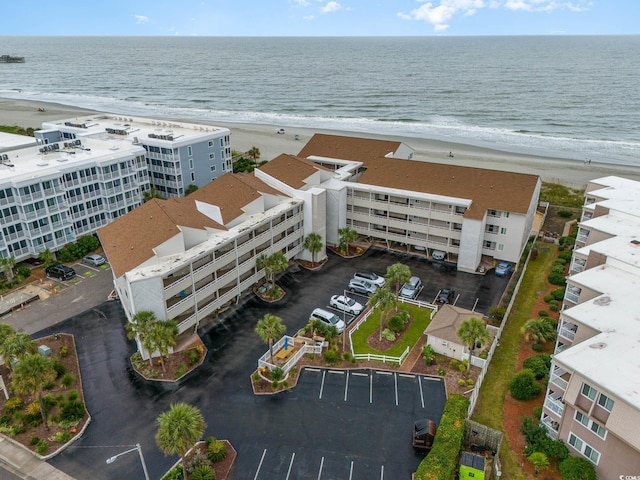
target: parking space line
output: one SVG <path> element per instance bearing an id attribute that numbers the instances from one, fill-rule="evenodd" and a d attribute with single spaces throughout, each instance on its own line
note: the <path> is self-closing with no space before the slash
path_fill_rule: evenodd
<path id="1" fill-rule="evenodd" d="M 431 381 L 441 382 L 442 380 L 441 378 L 437 378 L 426 376 L 421 377 L 426 380 Z"/>
<path id="2" fill-rule="evenodd" d="M 377 374 L 386 375 L 392 375 L 393 373 L 394 372 L 382 371 L 376 371 Z"/>
<path id="3" fill-rule="evenodd" d="M 384 476 L 384 465 L 381 466 L 380 479 L 383 480 Z"/>
<path id="4" fill-rule="evenodd" d="M 423 409 L 425 407 L 424 402 L 424 395 L 421 380 L 422 377 L 418 376 L 419 382 L 419 389 L 420 391 L 421 405 Z"/>
<path id="5" fill-rule="evenodd" d="M 268 449 L 264 449 L 262 456 L 259 463 L 258 468 L 254 477 L 254 480 L 257 480 L 259 473 L 265 457 L 267 450 Z"/>
<path id="6" fill-rule="evenodd" d="M 373 379 L 373 375 L 372 375 L 368 378 L 370 378 L 370 404 L 372 404 L 372 397 Z"/>
<path id="7" fill-rule="evenodd" d="M 293 452 L 292 455 L 289 467 L 286 478 L 286 480 L 288 480 L 290 476 L 291 471 L 295 457 L 295 452 Z"/>
<path id="8" fill-rule="evenodd" d="M 324 460 L 324 455 L 321 459 L 321 461 L 320 465 L 317 479 L 320 480 L 321 478 L 323 466 Z"/>
<path id="9" fill-rule="evenodd" d="M 369 374 L 358 372 L 352 372 L 351 375 L 358 376 L 368 377 L 369 375 Z"/>
<path id="10" fill-rule="evenodd" d="M 348 389 L 349 377 L 349 373 L 347 370 L 346 376 L 345 387 L 344 400 L 345 402 L 347 401 Z"/>
<path id="11" fill-rule="evenodd" d="M 398 389 L 397 380 L 397 376 L 398 375 L 394 374 L 394 378 L 395 394 L 395 403 L 397 407 L 398 405 Z"/>
<path id="12" fill-rule="evenodd" d="M 399 377 L 408 378 L 412 378 L 412 379 L 416 377 L 417 376 L 409 374 L 401 373 L 397 375 L 401 376 Z"/>
<path id="13" fill-rule="evenodd" d="M 340 371 L 328 370 L 329 373 L 334 374 L 344 375 L 344 371 Z"/>
<path id="14" fill-rule="evenodd" d="M 319 372 L 322 370 L 320 369 L 319 369 L 311 367 L 305 367 L 307 371 L 315 372 Z"/>
<path id="15" fill-rule="evenodd" d="M 349 480 L 352 480 L 353 473 L 354 463 L 355 462 L 351 461 L 349 477 Z"/>
<path id="16" fill-rule="evenodd" d="M 323 390 L 325 377 L 326 375 L 326 370 L 323 370 L 323 373 L 322 378 L 320 391 L 319 395 L 319 399 L 322 399 Z"/>

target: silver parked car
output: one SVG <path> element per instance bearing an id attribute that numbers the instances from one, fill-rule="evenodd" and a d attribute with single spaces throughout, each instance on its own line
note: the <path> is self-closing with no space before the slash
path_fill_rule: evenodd
<path id="1" fill-rule="evenodd" d="M 364 271 L 359 271 L 354 274 L 353 278 L 356 279 L 365 280 L 375 285 L 380 288 L 385 286 L 386 282 L 384 277 L 378 275 L 372 272 Z"/>
<path id="2" fill-rule="evenodd" d="M 84 257 L 83 258 L 82 262 L 88 265 L 95 266 L 97 267 L 106 263 L 105 259 L 101 255 L 95 254 L 91 254 Z"/>
<path id="3" fill-rule="evenodd" d="M 415 299 L 420 292 L 422 287 L 422 283 L 420 278 L 416 276 L 412 276 L 409 281 L 403 285 L 400 291 L 399 295 L 405 298 Z"/>
<path id="4" fill-rule="evenodd" d="M 375 293 L 378 287 L 374 284 L 366 280 L 362 279 L 352 278 L 348 286 L 349 291 L 365 295 L 369 295 Z"/>

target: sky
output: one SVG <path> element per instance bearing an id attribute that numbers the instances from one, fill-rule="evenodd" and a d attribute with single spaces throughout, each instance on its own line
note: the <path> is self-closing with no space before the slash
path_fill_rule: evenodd
<path id="1" fill-rule="evenodd" d="M 25 3 L 5 0 L 0 7 L 0 51 L 2 35 L 24 35 L 173 36 L 363 36 L 502 35 L 579 35 L 640 34 L 640 0 L 180 0 L 111 0 L 104 2 L 89 0 L 67 0 Z"/>

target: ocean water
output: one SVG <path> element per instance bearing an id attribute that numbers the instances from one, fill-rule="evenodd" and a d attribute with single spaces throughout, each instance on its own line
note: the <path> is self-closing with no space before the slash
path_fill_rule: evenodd
<path id="1" fill-rule="evenodd" d="M 314 38 L 176 37 L 0 37 L 0 53 L 25 56 L 25 64 L 0 64 L 0 97 L 55 102 L 117 113 L 201 121 L 251 123 L 420 137 L 572 159 L 640 166 L 640 36 L 533 36 L 529 37 L 339 37 Z"/>

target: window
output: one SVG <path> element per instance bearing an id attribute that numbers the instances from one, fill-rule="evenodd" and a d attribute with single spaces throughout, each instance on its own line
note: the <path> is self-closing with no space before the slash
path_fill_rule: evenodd
<path id="1" fill-rule="evenodd" d="M 192 171 L 191 173 L 191 181 L 194 182 L 195 180 L 195 175 Z"/>
<path id="2" fill-rule="evenodd" d="M 506 227 L 502 227 L 501 226 L 500 233 L 504 235 L 508 232 L 507 231 Z"/>
<path id="3" fill-rule="evenodd" d="M 208 141 L 208 147 L 213 147 L 214 145 L 214 144 L 213 140 L 209 140 L 211 141 Z"/>
<path id="4" fill-rule="evenodd" d="M 583 455 L 593 463 L 596 465 L 598 464 L 600 453 L 594 449 L 572 433 L 571 432 L 568 439 L 568 443 L 577 451 Z"/>
<path id="5" fill-rule="evenodd" d="M 487 215 L 492 217 L 496 217 L 499 218 L 500 216 L 499 212 L 496 210 L 490 209 L 487 211 Z"/>
<path id="6" fill-rule="evenodd" d="M 610 412 L 611 412 L 614 404 L 613 400 L 607 396 L 601 393 L 598 400 L 598 404 L 606 410 Z"/>
<path id="7" fill-rule="evenodd" d="M 597 391 L 590 386 L 584 382 L 581 392 L 582 395 L 590 399 L 590 400 L 594 400 L 597 393 Z"/>
<path id="8" fill-rule="evenodd" d="M 209 156 L 210 160 L 214 160 L 215 158 L 215 152 L 213 152 L 209 154 Z"/>
<path id="9" fill-rule="evenodd" d="M 192 147 L 190 146 L 188 146 L 187 149 L 188 156 L 192 156 Z"/>
<path id="10" fill-rule="evenodd" d="M 213 172 L 217 171 L 216 170 L 216 166 L 214 165 L 213 165 L 210 167 L 210 171 Z"/>
<path id="11" fill-rule="evenodd" d="M 600 437 L 604 439 L 606 436 L 606 430 L 604 427 L 590 419 L 580 411 L 575 411 L 575 420 L 577 421 L 593 432 Z"/>
<path id="12" fill-rule="evenodd" d="M 509 216 L 509 212 L 506 212 L 505 210 L 504 214 L 505 218 L 508 218 Z"/>
<path id="13" fill-rule="evenodd" d="M 504 247 L 504 244 L 499 243 L 497 247 L 498 252 L 499 251 L 503 251 Z"/>
<path id="14" fill-rule="evenodd" d="M 222 170 L 225 171 L 225 165 L 223 162 L 222 166 Z"/>
<path id="15" fill-rule="evenodd" d="M 189 167 L 192 171 L 194 168 L 194 164 L 193 159 L 189 159 Z"/>

